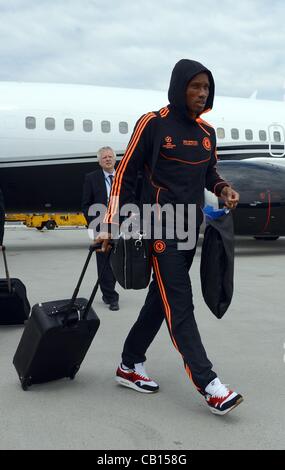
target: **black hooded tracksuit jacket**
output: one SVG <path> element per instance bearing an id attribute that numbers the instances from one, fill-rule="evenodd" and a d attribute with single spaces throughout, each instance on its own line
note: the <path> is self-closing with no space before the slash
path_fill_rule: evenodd
<path id="1" fill-rule="evenodd" d="M 114 220 L 114 216 L 125 203 L 135 203 L 135 184 L 138 174 L 143 174 L 143 184 L 141 198 L 142 203 L 157 204 L 163 205 L 167 203 L 174 204 L 193 204 L 202 205 L 204 197 L 204 187 L 219 196 L 223 187 L 228 184 L 216 173 L 216 139 L 214 129 L 200 117 L 194 120 L 189 117 L 186 102 L 186 89 L 189 82 L 196 74 L 204 72 L 208 74 L 210 82 L 210 89 L 205 109 L 211 110 L 214 97 L 214 83 L 211 72 L 198 62 L 187 60 L 182 60 L 176 64 L 172 73 L 168 95 L 171 104 L 157 112 L 151 112 L 144 115 L 138 120 L 124 156 L 117 170 L 113 184 L 110 204 L 105 221 L 110 223 Z M 119 206 L 114 200 L 115 195 L 119 197 Z"/>
<path id="2" fill-rule="evenodd" d="M 214 82 L 211 72 L 198 62 L 184 59 L 176 64 L 172 73 L 168 95 L 170 104 L 159 111 L 145 114 L 138 120 L 124 156 L 116 172 L 105 222 L 111 225 L 116 214 L 124 204 L 134 203 L 135 186 L 138 173 L 143 173 L 141 201 L 148 204 L 196 204 L 198 208 L 198 227 L 202 220 L 202 212 L 199 208 L 203 203 L 205 187 L 219 196 L 223 187 L 228 185 L 216 172 L 216 139 L 214 129 L 199 117 L 194 120 L 189 117 L 186 102 L 186 89 L 190 80 L 200 73 L 208 73 L 210 88 L 205 110 L 211 110 L 214 97 Z M 153 258 L 154 278 L 149 288 L 148 296 L 137 320 L 130 332 L 125 343 L 122 358 L 125 365 L 132 367 L 134 363 L 146 361 L 145 353 L 165 318 L 173 344 L 182 356 L 186 371 L 198 390 L 203 393 L 208 383 L 216 377 L 202 344 L 195 320 L 191 284 L 188 272 L 196 250 L 177 250 L 177 240 L 163 240 L 159 243 L 153 242 Z"/>

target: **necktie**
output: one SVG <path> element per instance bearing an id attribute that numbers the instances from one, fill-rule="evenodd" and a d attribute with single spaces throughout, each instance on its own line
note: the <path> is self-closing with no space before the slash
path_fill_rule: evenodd
<path id="1" fill-rule="evenodd" d="M 110 187 L 112 187 L 113 179 L 113 175 L 109 175 L 108 177 L 110 181 Z"/>
<path id="2" fill-rule="evenodd" d="M 113 180 L 113 175 L 109 175 L 108 178 L 108 183 L 110 187 L 109 191 L 108 192 L 108 198 L 107 202 L 109 203 L 109 200 L 111 192 Z"/>

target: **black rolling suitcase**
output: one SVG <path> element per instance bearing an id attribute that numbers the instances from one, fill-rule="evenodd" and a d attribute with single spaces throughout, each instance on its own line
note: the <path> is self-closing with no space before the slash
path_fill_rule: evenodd
<path id="1" fill-rule="evenodd" d="M 19 376 L 24 391 L 32 384 L 46 382 L 66 377 L 73 379 L 78 371 L 83 360 L 99 327 L 100 321 L 92 307 L 92 303 L 95 297 L 103 271 L 97 281 L 92 292 L 90 299 L 77 298 L 78 292 L 92 255 L 97 247 L 91 246 L 88 256 L 71 300 L 60 300 L 37 304 L 33 307 L 14 357 L 13 362 Z"/>
<path id="2" fill-rule="evenodd" d="M 3 254 L 4 263 L 6 275 L 6 279 L 0 279 L 0 325 L 12 325 L 23 324 L 28 317 L 30 312 L 30 305 L 28 300 L 25 286 L 21 280 L 14 278 L 10 278 L 8 268 L 4 245 L 0 249 Z"/>

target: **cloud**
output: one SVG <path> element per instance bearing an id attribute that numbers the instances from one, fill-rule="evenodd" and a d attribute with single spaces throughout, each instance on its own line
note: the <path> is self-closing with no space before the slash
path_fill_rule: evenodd
<path id="1" fill-rule="evenodd" d="M 10 0 L 9 4 L 0 5 L 1 22 L 0 29 L 0 80 L 11 80 L 61 82 L 140 88 L 167 89 L 171 71 L 175 62 L 181 58 L 191 58 L 203 62 L 215 75 L 217 94 L 248 97 L 256 89 L 260 98 L 282 99 L 285 75 L 284 52 L 285 37 L 284 20 L 285 8 L 281 0 L 270 1 L 264 0 L 239 1 L 227 0 L 198 2 L 190 0 L 138 0 L 134 2 L 130 0 L 83 0 L 79 2 L 75 0 Z"/>

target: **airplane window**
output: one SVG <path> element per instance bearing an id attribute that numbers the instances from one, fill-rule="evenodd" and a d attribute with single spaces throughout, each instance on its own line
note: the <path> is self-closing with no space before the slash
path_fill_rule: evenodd
<path id="1" fill-rule="evenodd" d="M 245 132 L 245 136 L 246 140 L 253 140 L 253 131 L 250 129 L 246 129 Z"/>
<path id="2" fill-rule="evenodd" d="M 86 132 L 92 132 L 93 128 L 93 124 L 92 120 L 85 119 L 84 121 L 83 119 L 83 130 Z"/>
<path id="3" fill-rule="evenodd" d="M 50 117 L 49 117 L 45 119 L 45 128 L 48 130 L 54 130 L 55 128 L 55 119 Z"/>
<path id="4" fill-rule="evenodd" d="M 218 129 L 217 127 L 217 137 L 220 139 L 224 139 L 225 137 L 225 132 L 224 128 L 219 127 Z"/>
<path id="5" fill-rule="evenodd" d="M 119 122 L 119 132 L 123 134 L 127 134 L 128 132 L 128 123 L 126 122 L 121 121 L 123 122 Z"/>
<path id="6" fill-rule="evenodd" d="M 35 117 L 29 116 L 28 115 L 25 119 L 25 124 L 27 129 L 35 129 L 36 127 L 36 121 Z"/>
<path id="7" fill-rule="evenodd" d="M 281 135 L 279 131 L 274 131 L 273 133 L 274 141 L 276 142 L 280 142 L 281 140 Z"/>
<path id="8" fill-rule="evenodd" d="M 236 140 L 239 139 L 239 130 L 236 128 L 232 128 L 231 131 L 231 135 L 232 139 Z"/>
<path id="9" fill-rule="evenodd" d="M 259 137 L 260 141 L 266 141 L 267 139 L 266 131 L 262 130 L 259 130 Z"/>
<path id="10" fill-rule="evenodd" d="M 75 120 L 71 119 L 68 118 L 64 120 L 64 129 L 67 131 L 73 131 L 74 129 L 74 121 Z"/>
<path id="11" fill-rule="evenodd" d="M 111 125 L 110 121 L 101 121 L 101 128 L 102 132 L 107 133 L 109 133 L 111 130 Z"/>

